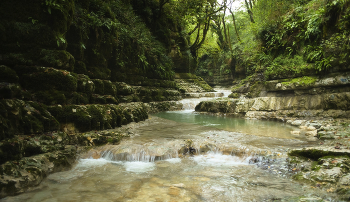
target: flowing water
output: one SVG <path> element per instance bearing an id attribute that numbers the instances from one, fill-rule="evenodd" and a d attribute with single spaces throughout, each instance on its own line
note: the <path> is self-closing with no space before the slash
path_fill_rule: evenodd
<path id="1" fill-rule="evenodd" d="M 304 184 L 293 181 L 290 177 L 293 173 L 286 163 L 287 151 L 291 148 L 303 147 L 314 143 L 299 136 L 291 135 L 290 131 L 297 129 L 277 122 L 266 122 L 254 120 L 235 119 L 228 117 L 216 117 L 208 115 L 198 114 L 190 110 L 184 110 L 179 112 L 166 112 L 153 115 L 147 120 L 143 122 L 130 124 L 131 137 L 122 141 L 119 145 L 108 145 L 92 149 L 81 155 L 75 166 L 69 171 L 52 174 L 37 187 L 30 191 L 18 196 L 5 198 L 3 201 L 91 201 L 233 201 L 298 201 L 300 197 L 325 199 L 336 201 L 333 196 Z M 199 100 L 190 99 L 181 101 L 185 103 L 193 103 Z M 187 149 L 192 148 L 192 155 Z"/>

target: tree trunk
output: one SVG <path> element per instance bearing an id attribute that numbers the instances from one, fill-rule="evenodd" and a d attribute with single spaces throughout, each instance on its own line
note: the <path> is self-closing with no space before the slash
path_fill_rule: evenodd
<path id="1" fill-rule="evenodd" d="M 251 22 L 254 23 L 255 23 L 253 16 L 253 12 L 251 10 L 251 6 L 250 8 L 251 2 L 252 1 L 248 1 L 250 2 L 250 6 L 247 0 L 245 0 L 246 7 L 249 15 L 250 17 Z"/>

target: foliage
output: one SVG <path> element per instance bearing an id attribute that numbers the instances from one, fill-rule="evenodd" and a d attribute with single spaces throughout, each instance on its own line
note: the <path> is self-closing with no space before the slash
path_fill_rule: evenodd
<path id="1" fill-rule="evenodd" d="M 111 74 L 111 80 L 126 81 L 126 75 L 135 74 L 144 75 L 150 78 L 172 79 L 174 74 L 173 69 L 173 61 L 166 55 L 167 51 L 164 45 L 157 40 L 152 33 L 141 17 L 134 13 L 133 6 L 137 6 L 119 0 L 107 1 L 91 0 L 87 4 L 79 2 L 76 7 L 74 22 L 79 35 L 72 33 L 72 39 L 77 39 L 80 41 L 71 41 L 71 43 L 76 43 L 83 60 L 86 65 L 90 77 L 104 79 Z M 96 69 L 89 69 L 90 66 L 99 66 L 100 69 L 107 68 L 111 71 L 105 70 L 106 74 L 102 74 Z"/>
<path id="2" fill-rule="evenodd" d="M 291 57 L 287 57 L 282 55 L 277 57 L 271 62 L 271 65 L 267 66 L 265 72 L 265 77 L 269 79 L 274 78 L 286 78 L 295 77 L 300 75 L 307 74 L 313 67 L 313 65 L 309 64 L 308 64 L 304 61 L 302 56 L 296 55 Z"/>
<path id="3" fill-rule="evenodd" d="M 315 0 L 293 1 L 280 0 L 276 1 L 261 0 L 255 2 L 251 9 L 254 19 L 254 23 L 250 19 L 250 15 L 247 11 L 243 10 L 235 12 L 237 28 L 241 40 L 238 39 L 235 33 L 231 32 L 230 36 L 232 43 L 232 56 L 235 60 L 235 71 L 246 76 L 255 73 L 264 73 L 266 79 L 279 78 L 287 78 L 318 73 L 324 73 L 339 65 L 343 66 L 350 63 L 348 57 L 350 48 L 349 46 L 350 12 L 348 0 L 320 1 Z M 227 25 L 233 27 L 233 23 Z M 218 70 L 221 65 L 217 65 Z"/>

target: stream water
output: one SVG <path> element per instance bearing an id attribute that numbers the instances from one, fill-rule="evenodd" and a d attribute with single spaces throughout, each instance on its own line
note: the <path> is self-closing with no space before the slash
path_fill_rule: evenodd
<path id="1" fill-rule="evenodd" d="M 237 119 L 229 117 L 218 117 L 194 113 L 193 108 L 177 112 L 165 112 L 152 115 L 147 121 L 130 124 L 131 137 L 122 141 L 119 145 L 107 145 L 93 149 L 81 155 L 75 166 L 69 171 L 56 173 L 49 176 L 39 186 L 28 192 L 17 196 L 5 198 L 1 201 L 48 201 L 52 202 L 83 201 L 216 201 L 299 201 L 300 197 L 324 199 L 335 201 L 334 197 L 321 190 L 315 189 L 306 184 L 301 184 L 290 179 L 291 170 L 286 163 L 288 149 L 301 147 L 313 144 L 310 140 L 290 134 L 295 128 L 277 122 Z M 184 148 L 190 145 L 195 151 L 195 155 L 188 154 Z M 181 101 L 185 104 L 199 102 L 198 98 Z"/>

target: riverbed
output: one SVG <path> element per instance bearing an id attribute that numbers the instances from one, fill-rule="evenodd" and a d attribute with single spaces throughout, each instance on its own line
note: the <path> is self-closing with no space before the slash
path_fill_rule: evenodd
<path id="1" fill-rule="evenodd" d="M 321 200 L 336 201 L 336 196 L 302 183 L 294 181 L 291 177 L 294 173 L 293 169 L 287 162 L 288 157 L 287 153 L 290 149 L 305 147 L 315 144 L 315 139 L 311 140 L 299 135 L 292 134 L 297 128 L 277 122 L 239 119 L 225 116 L 219 117 L 197 113 L 188 109 L 183 111 L 165 112 L 152 115 L 146 121 L 126 125 L 130 138 L 125 139 L 118 145 L 108 145 L 94 148 L 81 154 L 75 166 L 69 171 L 56 173 L 49 176 L 37 187 L 21 195 L 2 199 L 2 201 L 89 201 L 275 201 L 298 201 L 302 198 Z M 193 149 L 191 153 L 188 148 Z"/>

